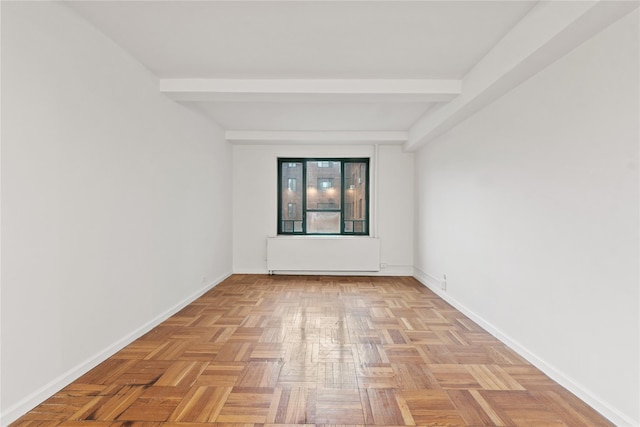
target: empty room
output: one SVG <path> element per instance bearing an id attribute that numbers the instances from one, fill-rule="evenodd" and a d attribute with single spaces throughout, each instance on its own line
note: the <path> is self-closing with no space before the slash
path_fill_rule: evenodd
<path id="1" fill-rule="evenodd" d="M 0 426 L 254 426 L 640 426 L 640 14 L 637 1 L 313 1 L 158 1 L 1 1 Z"/>

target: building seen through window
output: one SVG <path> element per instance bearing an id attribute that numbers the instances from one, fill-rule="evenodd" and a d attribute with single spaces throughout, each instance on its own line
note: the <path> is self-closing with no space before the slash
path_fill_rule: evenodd
<path id="1" fill-rule="evenodd" d="M 369 159 L 360 158 L 356 159 L 278 159 L 278 206 L 278 234 L 324 234 L 367 235 L 369 231 L 369 181 L 368 177 Z"/>

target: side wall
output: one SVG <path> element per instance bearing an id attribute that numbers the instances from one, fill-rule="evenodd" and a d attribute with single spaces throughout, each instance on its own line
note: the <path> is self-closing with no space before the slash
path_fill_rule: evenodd
<path id="1" fill-rule="evenodd" d="M 639 220 L 639 51 L 638 11 L 616 23 L 448 133 L 422 148 L 416 155 L 416 276 L 500 337 L 619 425 L 637 425 L 639 421 Z M 446 273 L 447 291 L 440 291 L 440 280 Z"/>
<path id="2" fill-rule="evenodd" d="M 371 209 L 372 235 L 381 238 L 381 263 L 387 264 L 379 273 L 386 275 L 412 275 L 413 268 L 413 155 L 402 151 L 400 146 L 379 146 L 376 157 L 376 147 L 368 145 L 334 146 L 252 145 L 235 145 L 233 149 L 233 212 L 234 216 L 233 235 L 234 248 L 233 253 L 234 273 L 267 273 L 266 262 L 266 238 L 277 235 L 277 157 L 371 157 Z"/>
<path id="3" fill-rule="evenodd" d="M 231 274 L 231 150 L 218 127 L 160 94 L 156 80 L 127 54 L 62 5 L 49 2 L 2 2 L 2 285 L 1 332 L 2 339 L 1 382 L 3 423 L 9 422 L 218 281 Z"/>

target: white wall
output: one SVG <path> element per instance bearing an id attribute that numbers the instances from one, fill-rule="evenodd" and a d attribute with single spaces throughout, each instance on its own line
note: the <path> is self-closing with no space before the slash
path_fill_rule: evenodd
<path id="1" fill-rule="evenodd" d="M 160 94 L 156 80 L 127 54 L 65 7 L 51 2 L 2 2 L 2 366 L 2 416 L 5 424 L 58 389 L 167 314 L 231 272 L 231 150 L 218 127 Z"/>
<path id="2" fill-rule="evenodd" d="M 371 161 L 372 235 L 380 237 L 381 243 L 381 263 L 389 264 L 379 272 L 388 275 L 400 274 L 409 275 L 413 272 L 413 154 L 403 152 L 400 146 L 379 146 L 376 163 L 376 147 L 369 145 L 328 146 L 255 145 L 235 145 L 233 149 L 233 243 L 233 272 L 238 273 L 267 273 L 266 262 L 266 237 L 277 235 L 277 157 L 370 157 Z M 374 176 L 377 172 L 379 184 L 376 191 Z"/>
<path id="3" fill-rule="evenodd" d="M 638 12 L 633 12 L 471 118 L 420 150 L 416 157 L 417 236 L 416 265 L 419 279 L 437 286 L 428 276 L 448 275 L 446 297 L 502 337 L 619 425 L 639 424 L 639 248 L 639 185 L 638 162 L 639 121 Z"/>
<path id="4" fill-rule="evenodd" d="M 413 153 L 403 152 L 399 146 L 379 146 L 378 202 L 377 210 L 379 229 L 381 240 L 381 262 L 388 265 L 381 273 L 386 274 L 394 273 L 405 275 L 411 275 L 413 271 L 414 233 L 414 192 L 413 179 L 414 175 L 413 160 Z M 412 266 L 408 270 L 406 266 Z"/>

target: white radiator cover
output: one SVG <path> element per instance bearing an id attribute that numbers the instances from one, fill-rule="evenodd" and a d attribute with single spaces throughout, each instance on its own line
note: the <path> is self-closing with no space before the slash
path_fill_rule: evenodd
<path id="1" fill-rule="evenodd" d="M 286 271 L 333 272 L 376 272 L 380 270 L 380 239 L 371 237 L 319 236 L 280 236 L 267 239 L 267 270 L 271 272 Z"/>

